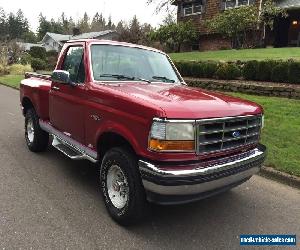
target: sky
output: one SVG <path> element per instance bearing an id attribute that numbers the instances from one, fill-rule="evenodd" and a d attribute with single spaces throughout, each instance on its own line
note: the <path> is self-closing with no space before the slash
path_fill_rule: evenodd
<path id="1" fill-rule="evenodd" d="M 161 22 L 166 13 L 161 13 L 157 14 L 155 11 L 155 5 L 147 5 L 147 0 L 76 0 L 78 1 L 56 0 L 41 1 L 31 0 L 0 0 L 0 6 L 7 12 L 17 12 L 18 9 L 22 9 L 26 17 L 29 21 L 30 26 L 33 31 L 36 31 L 38 24 L 38 17 L 41 12 L 49 19 L 53 18 L 57 19 L 63 11 L 68 17 L 72 16 L 76 20 L 80 17 L 82 17 L 85 11 L 92 17 L 97 12 L 102 13 L 107 19 L 110 14 L 114 23 L 116 23 L 120 20 L 128 21 L 136 14 L 139 20 L 144 23 L 145 22 L 149 23 L 154 26 L 158 26 Z"/>

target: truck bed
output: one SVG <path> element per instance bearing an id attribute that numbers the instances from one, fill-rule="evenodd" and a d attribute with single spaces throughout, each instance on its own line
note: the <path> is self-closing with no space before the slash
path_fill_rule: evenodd
<path id="1" fill-rule="evenodd" d="M 27 99 L 31 100 L 32 104 L 37 112 L 39 117 L 44 120 L 49 120 L 49 92 L 51 88 L 51 76 L 49 75 L 33 73 L 25 73 L 25 79 L 21 81 L 20 88 L 20 98 L 21 102 Z"/>

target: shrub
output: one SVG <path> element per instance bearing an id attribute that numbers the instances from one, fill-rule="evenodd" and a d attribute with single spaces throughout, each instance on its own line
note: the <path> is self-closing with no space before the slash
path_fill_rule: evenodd
<path id="1" fill-rule="evenodd" d="M 288 81 L 291 83 L 300 83 L 300 62 L 291 62 L 290 61 L 289 66 Z"/>
<path id="2" fill-rule="evenodd" d="M 274 61 L 268 60 L 270 61 L 259 61 L 258 64 L 255 80 L 264 81 L 269 81 L 271 80 L 271 76 L 273 67 L 275 67 L 277 63 L 278 62 Z"/>
<path id="3" fill-rule="evenodd" d="M 203 77 L 204 73 L 203 68 L 204 63 L 202 62 L 194 62 L 196 63 L 192 63 L 191 68 L 191 74 L 193 77 L 197 77 L 199 78 Z"/>
<path id="4" fill-rule="evenodd" d="M 47 56 L 46 49 L 42 47 L 34 46 L 32 48 L 31 46 L 29 53 L 31 56 L 31 57 L 35 58 L 39 58 L 40 59 L 45 60 Z"/>
<path id="5" fill-rule="evenodd" d="M 258 67 L 258 61 L 249 61 L 244 64 L 244 65 L 242 74 L 245 79 L 248 80 L 256 80 L 257 71 Z"/>
<path id="6" fill-rule="evenodd" d="M 179 61 L 175 63 L 176 66 L 180 73 L 183 77 L 191 77 L 192 75 L 192 71 L 193 63 L 195 62 L 183 61 Z"/>
<path id="7" fill-rule="evenodd" d="M 272 70 L 271 77 L 271 81 L 276 82 L 286 82 L 288 81 L 289 71 L 289 63 L 287 62 L 282 62 L 280 61 L 276 63 L 278 64 L 274 66 Z"/>
<path id="8" fill-rule="evenodd" d="M 27 53 L 23 53 L 20 58 L 19 63 L 23 65 L 31 64 L 31 59 L 32 59 L 31 55 Z"/>
<path id="9" fill-rule="evenodd" d="M 31 68 L 32 67 L 34 71 L 41 70 L 45 70 L 46 68 L 46 63 L 45 61 L 38 58 L 32 58 L 31 64 Z"/>
<path id="10" fill-rule="evenodd" d="M 57 57 L 50 56 L 52 57 L 47 57 L 46 62 L 47 62 L 46 69 L 52 71 L 53 71 L 56 65 L 57 61 Z"/>
<path id="11" fill-rule="evenodd" d="M 236 79 L 241 76 L 241 73 L 239 68 L 234 64 L 222 63 L 224 64 L 220 64 L 217 71 L 216 70 L 216 75 L 218 79 L 229 80 Z"/>
<path id="12" fill-rule="evenodd" d="M 22 75 L 26 73 L 24 72 L 28 72 L 32 71 L 32 69 L 30 65 L 14 64 L 10 66 L 9 65 L 9 70 L 10 74 L 17 75 Z"/>
<path id="13" fill-rule="evenodd" d="M 9 67 L 6 65 L 0 64 L 0 75 L 4 75 L 9 74 Z"/>
<path id="14" fill-rule="evenodd" d="M 219 65 L 215 62 L 206 62 L 198 61 L 200 62 L 192 61 L 176 61 L 175 64 L 180 73 L 183 77 L 197 77 L 202 78 L 200 77 L 212 78 L 215 74 Z"/>
<path id="15" fill-rule="evenodd" d="M 58 52 L 54 50 L 49 50 L 51 51 L 47 51 L 46 54 L 47 57 L 58 57 L 59 53 Z"/>
<path id="16" fill-rule="evenodd" d="M 204 62 L 202 68 L 203 66 L 203 77 L 208 78 L 212 78 L 214 77 L 216 72 L 218 68 L 218 64 L 215 62 Z"/>

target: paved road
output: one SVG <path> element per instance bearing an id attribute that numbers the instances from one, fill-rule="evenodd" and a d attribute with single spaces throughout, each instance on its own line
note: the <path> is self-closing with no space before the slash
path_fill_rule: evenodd
<path id="1" fill-rule="evenodd" d="M 115 224 L 107 214 L 101 197 L 98 191 L 95 166 L 86 161 L 74 162 L 66 158 L 60 153 L 50 148 L 48 152 L 40 154 L 34 154 L 28 151 L 25 145 L 23 137 L 23 118 L 20 112 L 18 92 L 9 88 L 0 86 L 0 248 L 11 249 L 21 248 L 26 249 L 59 249 L 63 248 L 76 249 L 239 249 L 239 235 L 250 233 L 258 234 L 265 233 L 298 234 L 298 242 L 300 235 L 300 191 L 257 176 L 253 177 L 249 182 L 225 194 L 188 205 L 165 207 L 152 205 L 153 213 L 143 224 L 128 228 L 123 228 Z"/>

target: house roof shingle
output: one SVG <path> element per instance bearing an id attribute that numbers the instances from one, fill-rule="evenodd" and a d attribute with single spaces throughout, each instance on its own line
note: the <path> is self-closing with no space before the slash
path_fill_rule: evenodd
<path id="1" fill-rule="evenodd" d="M 59 34 L 47 32 L 42 41 L 40 42 L 43 43 L 47 36 L 49 36 L 54 40 L 61 44 L 63 42 L 65 42 L 69 40 L 73 40 L 88 39 L 92 39 L 96 38 L 112 33 L 116 33 L 116 31 L 110 30 L 104 30 L 106 31 L 94 32 L 84 33 L 76 36 Z"/>
<path id="2" fill-rule="evenodd" d="M 60 43 L 64 41 L 66 41 L 71 40 L 69 39 L 73 36 L 69 35 L 66 35 L 53 33 L 47 32 L 45 36 L 42 41 L 43 44 L 45 37 L 48 35 L 49 36 L 56 41 Z"/>
<path id="3" fill-rule="evenodd" d="M 72 36 L 71 39 L 73 40 L 88 39 L 92 39 L 106 35 L 111 33 L 115 33 L 117 31 L 108 30 L 104 30 L 106 31 L 94 32 L 84 33 L 76 36 Z"/>

